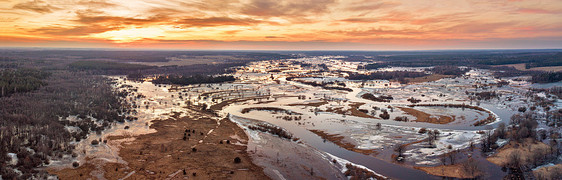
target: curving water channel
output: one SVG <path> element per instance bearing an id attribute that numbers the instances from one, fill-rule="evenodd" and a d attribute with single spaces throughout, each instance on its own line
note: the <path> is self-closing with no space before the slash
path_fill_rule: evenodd
<path id="1" fill-rule="evenodd" d="M 439 177 L 431 175 L 419 170 L 409 168 L 396 164 L 391 163 L 366 155 L 347 150 L 329 141 L 326 141 L 320 137 L 304 128 L 285 121 L 272 118 L 264 118 L 263 121 L 274 124 L 287 130 L 307 144 L 317 149 L 331 154 L 340 158 L 342 158 L 354 163 L 362 165 L 392 179 L 442 179 Z M 231 115 L 230 118 L 236 121 L 237 118 L 246 118 L 235 115 Z"/>

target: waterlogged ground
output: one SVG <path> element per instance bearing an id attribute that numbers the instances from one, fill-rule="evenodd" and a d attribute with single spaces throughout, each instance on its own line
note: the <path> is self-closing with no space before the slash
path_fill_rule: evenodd
<path id="1" fill-rule="evenodd" d="M 87 138 L 78 142 L 74 142 L 75 148 L 75 157 L 70 156 L 66 156 L 62 159 L 58 161 L 53 161 L 49 167 L 58 169 L 71 167 L 72 162 L 86 162 L 86 160 L 95 161 L 102 165 L 106 163 L 125 163 L 119 155 L 119 150 L 124 142 L 130 142 L 134 140 L 136 136 L 144 134 L 155 133 L 154 129 L 149 128 L 153 120 L 163 120 L 171 118 L 174 112 L 183 112 L 180 116 L 186 116 L 190 114 L 188 109 L 180 107 L 185 101 L 175 98 L 171 98 L 168 88 L 156 86 L 149 82 L 142 82 L 128 81 L 121 77 L 113 77 L 116 82 L 115 88 L 119 91 L 127 91 L 131 92 L 127 98 L 132 104 L 143 107 L 136 108 L 133 114 L 136 119 L 129 119 L 122 123 L 113 123 L 109 129 L 105 130 L 98 134 L 96 133 L 89 134 Z M 116 140 L 107 140 L 112 136 L 121 136 L 126 137 Z M 99 177 L 103 178 L 103 171 L 95 172 L 95 177 Z M 80 120 L 75 116 L 65 117 L 69 120 Z M 99 145 L 93 145 L 90 143 L 95 140 L 99 140 Z M 79 130 L 79 128 L 70 126 L 66 129 Z M 150 108 L 145 108 L 147 104 Z"/>
<path id="2" fill-rule="evenodd" d="M 495 127 L 501 122 L 508 124 L 511 116 L 522 106 L 529 107 L 528 98 L 523 94 L 534 85 L 514 79 L 505 79 L 510 85 L 496 86 L 502 80 L 494 78 L 490 71 L 478 69 L 471 70 L 461 77 L 440 79 L 435 81 L 409 84 L 380 80 L 362 82 L 345 80 L 341 74 L 319 73 L 311 73 L 311 69 L 276 61 L 265 61 L 255 63 L 236 73 L 245 83 L 259 84 L 259 90 L 272 94 L 289 94 L 303 97 L 284 97 L 272 99 L 258 99 L 235 103 L 223 109 L 222 113 L 265 121 L 285 128 L 295 134 L 306 134 L 301 131 L 317 130 L 336 138 L 340 146 L 352 144 L 352 148 L 345 149 L 368 150 L 370 155 L 388 162 L 393 162 L 392 155 L 397 144 L 409 144 L 404 154 L 407 158 L 405 163 L 414 166 L 430 166 L 439 165 L 439 156 L 457 149 L 463 149 L 480 142 L 483 132 Z M 328 61 L 326 57 L 297 59 L 296 61 L 314 64 L 327 63 L 330 70 L 362 72 L 354 69 L 359 63 Z M 328 90 L 292 81 L 287 81 L 285 77 L 307 75 L 298 79 L 316 83 L 327 82 L 342 82 L 353 91 Z M 451 117 L 451 122 L 443 124 L 423 122 L 416 122 L 417 117 L 413 114 L 401 109 L 408 108 L 428 114 L 430 118 Z M 412 97 L 422 101 L 417 104 L 445 104 L 468 105 L 481 108 L 486 111 L 466 108 L 426 107 L 410 107 L 411 103 L 407 99 Z M 275 107 L 285 109 L 301 115 L 291 115 L 270 111 L 253 111 L 242 113 L 243 109 L 254 107 Z M 440 131 L 438 138 L 433 147 L 429 147 L 426 141 L 427 134 L 418 133 L 421 128 Z M 470 99 L 468 94 L 474 92 L 495 92 L 502 95 L 484 100 Z M 394 97 L 391 102 L 375 102 L 361 98 L 364 93 Z M 382 71 L 407 70 L 422 71 L 426 68 L 387 68 Z M 478 121 L 488 118 L 493 117 L 494 121 L 480 126 L 473 125 Z M 386 110 L 390 116 L 389 120 L 380 119 L 381 110 Z M 407 117 L 409 122 L 394 121 L 394 117 Z M 281 72 L 267 72 L 282 64 Z M 356 113 L 351 109 L 367 110 L 367 113 Z M 555 104 L 559 106 L 560 100 L 556 100 Z M 308 137 L 300 137 L 306 142 Z M 538 111 L 543 111 L 539 106 Z"/>
<path id="3" fill-rule="evenodd" d="M 243 128 L 249 139 L 246 150 L 254 163 L 263 168 L 265 174 L 274 179 L 299 179 L 305 177 L 316 177 L 330 179 L 346 179 L 345 175 L 347 162 L 379 175 L 397 179 L 436 179 L 436 177 L 411 167 L 416 166 L 434 166 L 440 163 L 438 156 L 456 149 L 464 149 L 480 141 L 483 132 L 496 126 L 500 122 L 508 123 L 511 116 L 522 106 L 529 106 L 524 94 L 532 85 L 523 81 L 506 79 L 511 85 L 495 86 L 500 80 L 493 78 L 489 71 L 475 69 L 458 78 L 445 78 L 430 82 L 406 84 L 384 80 L 362 81 L 350 81 L 345 79 L 346 72 L 366 73 L 366 70 L 357 70 L 358 63 L 340 61 L 333 57 L 317 57 L 292 60 L 255 62 L 240 68 L 234 75 L 238 80 L 232 83 L 179 86 L 155 85 L 149 82 L 135 82 L 126 80 L 122 77 L 115 77 L 117 89 L 132 92 L 128 99 L 137 106 L 136 120 L 113 124 L 112 128 L 99 134 L 90 134 L 87 139 L 76 143 L 77 158 L 66 157 L 60 162 L 54 162 L 52 166 L 69 166 L 70 162 L 91 159 L 114 163 L 125 163 L 118 154 L 123 142 L 134 140 L 136 136 L 155 132 L 149 127 L 155 119 L 170 119 L 175 111 L 182 117 L 197 118 L 193 108 L 210 109 L 218 113 L 217 119 L 227 118 Z M 288 140 L 275 135 L 247 128 L 264 123 L 283 128 L 297 140 Z M 287 79 L 296 76 L 301 80 L 318 83 L 327 82 L 344 83 L 351 91 L 323 89 Z M 419 104 L 440 104 L 469 105 L 483 109 L 457 108 L 439 106 L 425 107 L 412 105 L 408 98 L 420 99 Z M 503 95 L 487 100 L 470 100 L 468 93 L 494 91 Z M 419 133 L 421 128 L 440 131 L 433 147 L 428 147 L 427 134 Z M 394 97 L 390 102 L 377 102 L 361 98 L 364 93 Z M 405 152 L 405 162 L 398 164 L 394 161 L 395 148 L 399 145 L 407 145 Z M 123 136 L 118 140 L 91 146 L 91 140 L 106 139 L 111 136 Z M 326 64 L 329 69 L 337 73 L 317 72 L 316 64 Z M 424 71 L 425 68 L 395 68 L 381 69 L 387 71 L 405 70 Z M 474 126 L 474 123 L 493 116 L 493 122 L 480 126 Z M 430 119 L 447 119 L 446 124 L 426 121 L 420 122 L 423 117 Z M 389 119 L 380 118 L 384 110 L 390 115 Z M 395 117 L 406 117 L 408 121 L 395 121 Z M 313 66 L 303 67 L 298 63 L 307 63 Z M 561 104 L 558 99 L 555 103 L 559 108 Z M 66 127 L 75 131 L 77 127 Z M 284 111 L 271 110 L 273 107 Z M 71 119 L 78 117 L 65 117 Z"/>

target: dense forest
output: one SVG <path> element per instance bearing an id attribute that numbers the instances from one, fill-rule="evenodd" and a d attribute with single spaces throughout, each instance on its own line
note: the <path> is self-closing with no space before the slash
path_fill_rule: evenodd
<path id="1" fill-rule="evenodd" d="M 487 51 L 478 51 L 431 51 L 409 52 L 349 52 L 347 53 L 358 55 L 360 54 L 368 58 L 361 59 L 364 61 L 380 61 L 378 62 L 359 67 L 363 69 L 376 69 L 389 66 L 422 67 L 426 67 L 442 65 L 491 67 L 493 65 L 517 64 L 524 63 L 526 68 L 552 66 L 562 66 L 562 52 L 559 50 L 509 50 Z M 357 59 L 355 56 L 353 59 Z"/>
<path id="2" fill-rule="evenodd" d="M 43 80 L 50 75 L 50 73 L 44 72 L 39 70 L 26 68 L 22 68 L 20 69 L 8 69 L 0 70 L 0 88 L 1 90 L 0 97 L 8 96 L 14 93 L 22 92 L 20 93 L 36 90 L 47 83 Z"/>
<path id="3" fill-rule="evenodd" d="M 207 75 L 209 76 L 198 75 L 188 76 L 172 75 L 169 75 L 165 76 L 158 76 L 156 79 L 152 80 L 152 83 L 157 84 L 166 84 L 185 85 L 196 84 L 215 83 L 219 83 L 235 81 L 235 78 L 232 76 L 215 76 Z"/>
<path id="4" fill-rule="evenodd" d="M 53 72 L 49 78 L 45 79 L 46 85 L 36 90 L 25 93 L 18 92 L 8 97 L 0 98 L 0 130 L 0 162 L 3 168 L 1 174 L 4 179 L 23 179 L 46 174 L 33 169 L 44 164 L 49 164 L 51 159 L 56 159 L 65 154 L 72 154 L 73 147 L 69 142 L 82 140 L 88 133 L 102 130 L 108 127 L 114 122 L 122 122 L 127 111 L 126 104 L 118 92 L 114 92 L 109 81 L 101 76 L 94 76 L 78 72 Z M 17 164 L 9 164 L 5 153 L 15 153 L 19 160 Z M 77 116 L 81 121 L 69 121 L 64 119 L 72 115 Z M 72 132 L 64 130 L 65 126 L 78 127 L 78 131 Z M 22 175 L 18 175 L 14 169 L 21 171 Z M 95 121 L 99 121 L 101 125 L 96 125 Z"/>
<path id="5" fill-rule="evenodd" d="M 126 75 L 131 78 L 140 78 L 156 74 L 179 74 L 183 76 L 204 75 L 209 75 L 227 73 L 231 72 L 230 68 L 244 65 L 246 63 L 240 62 L 213 64 L 197 64 L 182 66 L 172 65 L 174 66 L 150 66 L 138 64 L 125 63 L 108 61 L 76 61 L 69 64 L 68 67 L 73 71 L 85 71 L 92 74 L 105 75 Z"/>
<path id="6" fill-rule="evenodd" d="M 114 74 L 120 72 L 125 72 L 143 70 L 153 68 L 155 67 L 144 65 L 139 64 L 123 63 L 108 61 L 95 61 L 92 60 L 88 61 L 78 61 L 74 62 L 69 65 L 70 68 L 76 70 L 83 70 L 100 71 L 103 73 L 109 73 Z"/>
<path id="7" fill-rule="evenodd" d="M 448 75 L 458 76 L 463 75 L 471 69 L 467 68 L 460 68 L 457 66 L 451 66 L 443 65 L 441 66 L 436 66 L 432 68 L 429 69 L 429 71 L 435 74 L 439 74 Z"/>
<path id="8" fill-rule="evenodd" d="M 536 83 L 550 83 L 562 81 L 562 72 L 544 72 L 542 73 L 538 73 L 533 75 L 531 79 L 531 82 Z"/>

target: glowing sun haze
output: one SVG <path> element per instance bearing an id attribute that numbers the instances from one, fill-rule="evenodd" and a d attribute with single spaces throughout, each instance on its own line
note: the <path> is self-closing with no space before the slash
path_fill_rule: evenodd
<path id="1" fill-rule="evenodd" d="M 132 1 L 114 0 L 0 0 L 0 47 L 66 47 L 89 48 L 137 48 L 160 49 L 267 49 L 294 50 L 374 50 L 447 49 L 522 48 L 562 48 L 562 0 L 357 0 L 168 0 L 136 0 Z"/>

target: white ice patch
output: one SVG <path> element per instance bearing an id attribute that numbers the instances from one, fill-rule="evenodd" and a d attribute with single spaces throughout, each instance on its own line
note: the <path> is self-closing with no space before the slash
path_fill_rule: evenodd
<path id="1" fill-rule="evenodd" d="M 345 159 L 341 158 L 338 157 L 326 152 L 325 154 L 327 154 L 331 159 L 335 159 L 339 165 L 339 167 L 342 167 L 341 170 L 342 173 L 345 173 L 348 169 L 346 168 L 346 164 L 350 164 L 357 167 L 364 169 L 373 173 L 378 176 L 385 178 L 387 178 L 386 177 L 364 166 L 353 163 Z"/>

